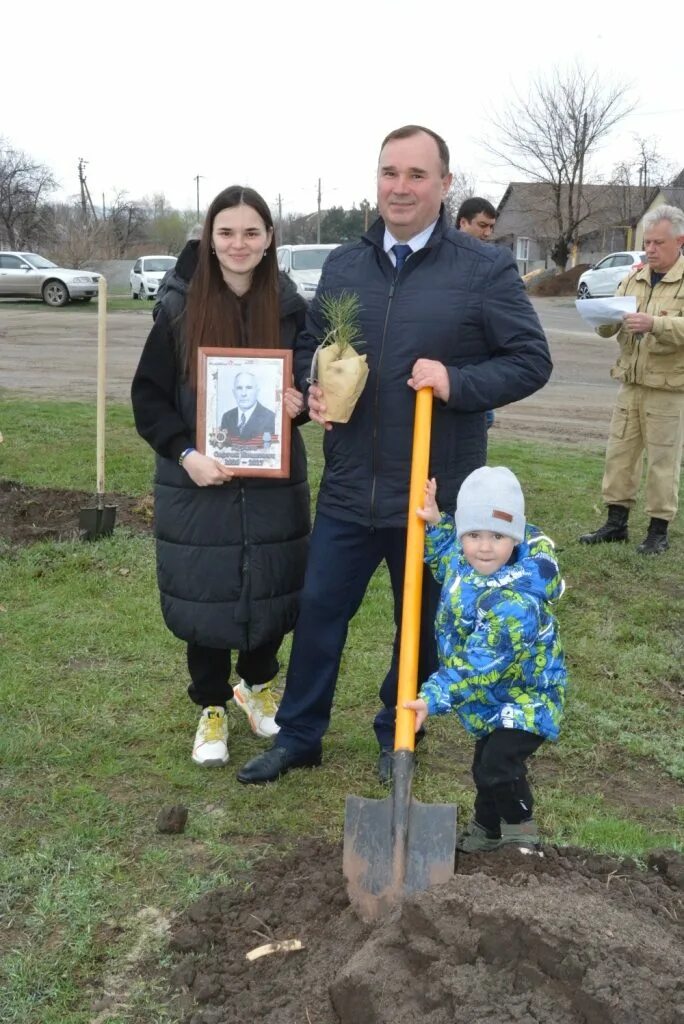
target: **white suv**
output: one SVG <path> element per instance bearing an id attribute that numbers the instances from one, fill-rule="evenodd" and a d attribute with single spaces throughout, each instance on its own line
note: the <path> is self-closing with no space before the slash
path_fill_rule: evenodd
<path id="1" fill-rule="evenodd" d="M 331 250 L 337 248 L 337 244 L 309 244 L 305 245 L 282 245 L 277 248 L 278 268 L 288 274 L 295 284 L 299 293 L 306 301 L 310 301 L 314 297 L 324 263 Z"/>
<path id="2" fill-rule="evenodd" d="M 155 298 L 159 284 L 166 273 L 175 267 L 177 261 L 176 257 L 165 255 L 149 255 L 137 259 L 130 273 L 130 286 L 133 299 L 150 299 Z"/>

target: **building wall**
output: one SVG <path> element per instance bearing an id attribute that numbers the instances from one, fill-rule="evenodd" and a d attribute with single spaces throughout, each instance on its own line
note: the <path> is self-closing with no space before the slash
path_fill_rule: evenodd
<path id="1" fill-rule="evenodd" d="M 635 248 L 640 249 L 643 247 L 644 221 L 646 214 L 656 207 L 667 203 L 667 199 L 661 191 L 655 197 L 646 209 L 637 224 L 635 234 L 636 243 Z"/>

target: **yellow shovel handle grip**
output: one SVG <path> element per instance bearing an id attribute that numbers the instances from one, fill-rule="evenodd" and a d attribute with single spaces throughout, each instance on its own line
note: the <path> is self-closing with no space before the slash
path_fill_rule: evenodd
<path id="1" fill-rule="evenodd" d="M 424 388 L 417 391 L 414 426 L 408 515 L 406 555 L 399 657 L 397 706 L 394 750 L 415 750 L 415 713 L 403 707 L 404 702 L 416 699 L 421 613 L 425 524 L 415 511 L 424 505 L 425 483 L 428 477 L 433 394 L 431 388 Z"/>

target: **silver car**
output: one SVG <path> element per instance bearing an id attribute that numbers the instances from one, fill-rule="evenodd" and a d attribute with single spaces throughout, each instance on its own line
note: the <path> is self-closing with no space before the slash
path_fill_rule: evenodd
<path id="1" fill-rule="evenodd" d="M 12 297 L 41 299 L 47 304 L 54 307 L 64 306 L 73 300 L 88 302 L 97 294 L 100 275 L 94 272 L 61 268 L 49 260 L 35 253 L 1 251 L 0 256 L 0 298 Z"/>
<path id="2" fill-rule="evenodd" d="M 608 255 L 580 276 L 578 282 L 577 295 L 579 299 L 586 299 L 596 297 L 613 296 L 619 283 L 627 274 L 640 269 L 646 265 L 646 254 L 642 251 L 624 251 Z"/>

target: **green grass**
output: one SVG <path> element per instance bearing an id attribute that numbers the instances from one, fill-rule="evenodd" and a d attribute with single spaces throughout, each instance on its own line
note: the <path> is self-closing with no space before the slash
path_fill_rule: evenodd
<path id="1" fill-rule="evenodd" d="M 126 1010 L 112 1011 L 102 1023 L 165 1021 L 153 975 L 164 959 L 164 944 L 150 925 L 182 908 L 203 892 L 230 882 L 257 855 L 282 850 L 303 834 L 340 838 L 346 793 L 380 796 L 374 777 L 375 752 L 371 721 L 391 644 L 391 602 L 386 576 L 379 571 L 350 632 L 322 769 L 295 773 L 270 788 L 239 787 L 234 770 L 259 748 L 242 715 L 231 713 L 231 763 L 226 771 L 200 771 L 189 759 L 197 714 L 185 695 L 184 647 L 164 629 L 158 608 L 152 540 L 118 528 L 112 538 L 95 543 L 44 543 L 21 549 L 0 548 L 0 804 L 0 1018 L 4 1024 L 82 1024 L 95 1016 L 90 1007 L 106 981 Z M 529 516 L 556 539 L 568 589 L 559 611 L 572 681 L 561 742 L 542 751 L 534 768 L 540 825 L 551 839 L 642 858 L 652 846 L 684 845 L 682 708 L 684 537 L 675 523 L 670 553 L 654 560 L 637 556 L 634 543 L 593 550 L 576 543 L 578 533 L 600 523 L 601 456 L 529 443 L 504 443 L 492 431 L 490 463 L 510 465 L 523 481 Z M 92 490 L 95 410 L 88 404 L 20 400 L 3 396 L 0 477 L 33 485 Z M 416 775 L 416 795 L 428 801 L 455 801 L 466 815 L 473 799 L 468 770 L 472 744 L 453 718 L 432 721 Z M 139 495 L 149 490 L 152 455 L 134 433 L 128 408 L 110 404 L 107 424 L 108 490 Z M 154 828 L 158 809 L 173 803 L 186 803 L 190 816 L 184 836 L 162 836 Z M 320 475 L 320 433 L 306 427 L 314 490 Z M 641 509 L 634 516 L 634 537 L 639 540 L 647 522 Z M 37 422 L 50 445 L 34 440 Z"/>

